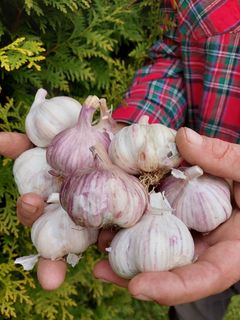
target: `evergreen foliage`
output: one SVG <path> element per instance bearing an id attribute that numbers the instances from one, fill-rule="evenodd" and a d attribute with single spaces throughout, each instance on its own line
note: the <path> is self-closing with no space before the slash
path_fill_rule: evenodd
<path id="1" fill-rule="evenodd" d="M 24 132 L 24 120 L 38 88 L 43 87 L 48 91 L 50 97 L 60 95 L 69 95 L 82 102 L 90 93 L 107 98 L 108 103 L 114 107 L 119 103 L 130 82 L 136 68 L 143 63 L 147 55 L 147 51 L 159 32 L 159 3 L 150 1 L 106 0 L 12 0 L 10 5 L 8 0 L 1 0 L 0 5 L 0 63 L 1 73 L 0 92 L 1 96 L 0 107 L 0 130 Z M 13 179 L 12 170 L 13 160 L 0 158 L 0 245 L 1 249 L 0 262 L 0 319 L 13 319 L 84 320 L 157 319 L 166 319 L 167 309 L 154 304 L 135 301 L 126 291 L 115 286 L 95 280 L 92 275 L 92 269 L 97 260 L 102 256 L 95 247 L 89 248 L 75 268 L 69 268 L 66 281 L 57 291 L 49 292 L 42 290 L 37 281 L 35 270 L 30 272 L 23 271 L 22 267 L 13 263 L 18 256 L 28 255 L 36 252 L 30 241 L 30 230 L 19 223 L 16 217 L 15 209 L 18 193 Z"/>
<path id="2" fill-rule="evenodd" d="M 1 72 L 0 85 L 0 130 L 24 132 L 24 120 L 38 88 L 45 88 L 48 92 L 48 97 L 63 95 L 72 96 L 81 102 L 90 94 L 106 97 L 109 105 L 114 108 L 121 100 L 123 95 L 130 83 L 136 69 L 143 64 L 148 54 L 148 49 L 161 33 L 160 24 L 171 25 L 161 14 L 158 1 L 146 0 L 22 0 L 0 0 L 0 68 Z M 18 194 L 12 175 L 12 160 L 0 158 L 0 245 L 1 249 L 0 262 L 0 319 L 39 320 L 111 320 L 134 319 L 138 320 L 167 319 L 167 308 L 150 302 L 135 301 L 126 291 L 115 286 L 97 281 L 92 277 L 92 269 L 97 260 L 103 257 L 93 245 L 84 255 L 76 268 L 69 268 L 66 281 L 57 291 L 49 292 L 42 290 L 37 281 L 35 270 L 27 273 L 18 265 L 14 265 L 15 258 L 36 252 L 30 241 L 30 230 L 19 223 L 16 217 L 15 208 Z"/>

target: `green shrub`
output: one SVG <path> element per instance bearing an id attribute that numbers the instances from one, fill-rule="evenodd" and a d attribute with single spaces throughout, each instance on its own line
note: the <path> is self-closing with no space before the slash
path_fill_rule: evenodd
<path id="1" fill-rule="evenodd" d="M 82 102 L 88 94 L 93 94 L 107 98 L 108 103 L 114 107 L 119 103 L 132 78 L 134 72 L 144 61 L 147 55 L 147 51 L 161 31 L 159 27 L 161 18 L 158 1 L 99 0 L 26 0 L 0 0 L 0 56 L 1 82 L 0 127 L 1 131 L 13 131 L 24 132 L 24 120 L 38 88 L 43 87 L 48 91 L 49 97 L 60 95 L 69 95 Z M 23 271 L 19 265 L 14 265 L 14 258 L 36 252 L 30 241 L 30 232 L 17 221 L 15 207 L 18 194 L 12 175 L 12 160 L 0 158 L 0 173 L 0 244 L 1 248 L 0 263 L 0 319 L 79 319 L 83 320 L 158 319 L 166 319 L 167 308 L 161 307 L 153 303 L 146 303 L 134 300 L 125 290 L 95 280 L 92 275 L 92 268 L 101 255 L 95 247 L 91 247 L 84 255 L 77 267 L 69 269 L 64 286 L 53 292 L 44 292 L 37 282 L 35 270 L 30 272 Z"/>

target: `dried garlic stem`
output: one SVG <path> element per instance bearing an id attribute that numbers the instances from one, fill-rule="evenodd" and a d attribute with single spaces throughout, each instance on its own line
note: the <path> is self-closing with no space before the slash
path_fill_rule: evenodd
<path id="1" fill-rule="evenodd" d="M 150 186 L 157 186 L 162 178 L 169 172 L 169 169 L 165 168 L 163 168 L 153 172 L 142 172 L 139 177 L 139 180 L 143 186 L 144 186 L 146 190 L 149 190 Z"/>

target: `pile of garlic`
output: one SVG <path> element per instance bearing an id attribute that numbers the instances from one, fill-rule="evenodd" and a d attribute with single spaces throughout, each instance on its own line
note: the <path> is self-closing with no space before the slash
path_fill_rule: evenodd
<path id="1" fill-rule="evenodd" d="M 88 96 L 82 106 L 74 99 L 67 97 L 57 97 L 45 100 L 47 92 L 43 89 L 39 89 L 26 120 L 26 132 L 30 140 L 35 144 L 35 148 L 25 152 L 15 160 L 13 171 L 19 193 L 34 192 L 42 196 L 47 203 L 43 214 L 33 225 L 31 232 L 32 241 L 38 253 L 30 256 L 19 258 L 15 262 L 22 264 L 26 270 L 31 270 L 40 256 L 51 260 L 64 259 L 73 266 L 77 264 L 82 253 L 92 244 L 96 243 L 99 230 L 103 227 L 116 226 L 120 229 L 107 250 L 109 254 L 109 261 L 114 271 L 123 278 L 131 278 L 139 272 L 170 270 L 194 261 L 194 244 L 191 231 L 208 232 L 214 229 L 230 217 L 232 210 L 230 198 L 230 187 L 225 180 L 203 173 L 202 169 L 196 166 L 187 168 L 179 167 L 182 160 L 175 143 L 176 131 L 160 124 L 149 124 L 147 116 L 143 115 L 138 122 L 120 129 L 108 110 L 105 99 L 100 99 L 96 96 Z M 93 115 L 100 109 L 100 121 L 93 126 Z M 150 186 L 158 192 L 150 191 Z"/>

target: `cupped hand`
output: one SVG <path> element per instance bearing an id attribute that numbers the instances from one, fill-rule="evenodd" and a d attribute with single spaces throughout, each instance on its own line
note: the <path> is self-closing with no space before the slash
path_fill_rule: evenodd
<path id="1" fill-rule="evenodd" d="M 59 287 L 63 282 L 65 278 L 67 268 L 66 267 L 66 262 L 62 261 L 53 261 L 45 259 L 40 258 L 37 268 L 37 273 L 39 281 L 42 287 L 47 290 L 53 290 Z M 45 203 L 42 197 L 36 194 L 32 193 L 28 193 L 23 195 L 18 199 L 17 204 L 17 215 L 20 222 L 25 225 L 29 227 L 32 225 L 43 212 Z M 0 132 L 0 155 L 13 159 L 16 159 L 20 154 L 29 149 L 33 147 L 33 145 L 25 134 L 13 132 Z"/>
<path id="2" fill-rule="evenodd" d="M 240 279 L 240 270 L 239 266 L 240 262 L 240 210 L 236 208 L 233 212 L 229 220 L 207 235 L 198 234 L 194 235 L 197 260 L 192 264 L 174 269 L 174 270 L 162 272 L 152 272 L 140 273 L 130 280 L 126 280 L 118 277 L 112 270 L 108 261 L 102 261 L 97 264 L 94 269 L 94 273 L 95 277 L 106 281 L 112 282 L 120 286 L 128 288 L 129 292 L 138 299 L 145 300 L 152 300 L 164 305 L 173 305 L 191 302 L 212 295 L 222 292 Z M 238 159 L 240 158 L 240 146 L 222 141 L 218 139 L 203 137 L 194 132 L 190 129 L 185 128 L 181 128 L 177 134 L 176 140 L 178 148 L 184 159 L 193 165 L 198 165 L 210 174 L 229 179 L 234 181 L 233 187 L 233 191 L 236 203 L 240 205 L 240 163 Z M 104 247 L 109 246 L 113 235 L 106 231 L 99 236 L 99 247 L 103 249 Z"/>

